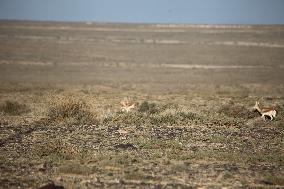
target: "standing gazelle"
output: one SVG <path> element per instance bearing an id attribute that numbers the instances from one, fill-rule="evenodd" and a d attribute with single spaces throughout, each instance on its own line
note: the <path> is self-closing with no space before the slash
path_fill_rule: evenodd
<path id="1" fill-rule="evenodd" d="M 256 101 L 255 106 L 252 108 L 257 111 L 258 111 L 263 119 L 265 119 L 265 117 L 269 117 L 271 121 L 272 120 L 276 117 L 276 113 L 277 113 L 275 109 L 271 108 L 260 108 L 259 103 L 260 102 Z"/>

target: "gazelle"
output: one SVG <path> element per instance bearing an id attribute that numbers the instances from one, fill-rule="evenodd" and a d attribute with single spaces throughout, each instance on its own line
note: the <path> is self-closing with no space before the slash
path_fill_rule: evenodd
<path id="1" fill-rule="evenodd" d="M 134 109 L 136 104 L 128 98 L 126 98 L 120 102 L 121 104 L 121 111 L 129 112 L 133 109 Z"/>
<path id="2" fill-rule="evenodd" d="M 271 121 L 272 120 L 274 119 L 272 118 L 275 118 L 277 113 L 275 109 L 271 108 L 260 108 L 258 100 L 257 102 L 256 100 L 255 105 L 253 108 L 254 110 L 259 112 L 262 118 L 265 119 L 265 117 L 269 117 Z"/>

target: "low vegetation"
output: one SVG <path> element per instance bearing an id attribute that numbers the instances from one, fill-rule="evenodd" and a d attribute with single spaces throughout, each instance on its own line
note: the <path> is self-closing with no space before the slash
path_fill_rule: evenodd
<path id="1" fill-rule="evenodd" d="M 158 108 L 157 104 L 153 103 L 149 103 L 148 101 L 144 101 L 139 105 L 138 110 L 138 112 L 149 114 L 154 114 L 159 112 L 159 108 Z"/>
<path id="2" fill-rule="evenodd" d="M 254 111 L 250 108 L 240 105 L 229 104 L 222 107 L 221 108 L 219 112 L 225 114 L 227 116 L 235 118 L 250 119 L 257 117 L 259 114 L 255 111 Z"/>
<path id="3" fill-rule="evenodd" d="M 0 111 L 1 111 L 5 114 L 14 116 L 18 116 L 22 114 L 27 113 L 31 110 L 29 108 L 26 104 L 22 104 L 16 101 L 13 101 L 7 100 L 1 105 L 0 106 Z"/>
<path id="4" fill-rule="evenodd" d="M 131 125 L 182 125 L 196 122 L 201 121 L 200 116 L 195 113 L 191 112 L 188 110 L 180 110 L 178 106 L 172 106 L 162 105 L 160 108 L 157 104 L 146 101 L 143 101 L 138 107 L 137 111 L 133 111 L 128 113 L 122 112 L 118 112 L 104 119 L 102 123 L 106 124 Z"/>
<path id="5" fill-rule="evenodd" d="M 49 183 L 52 188 L 117 188 L 283 188 L 284 162 L 284 103 L 283 44 L 284 26 L 201 26 L 143 25 L 96 23 L 16 22 L 3 21 L 1 24 L 0 37 L 0 188 L 38 188 Z M 257 113 L 250 110 L 258 99 L 262 104 L 274 107 L 278 113 L 273 121 L 262 119 Z M 252 44 L 251 41 L 258 41 L 264 44 L 276 44 L 260 47 Z M 130 103 L 120 103 L 127 98 Z"/>
<path id="6" fill-rule="evenodd" d="M 48 121 L 49 123 L 66 124 L 91 124 L 96 123 L 96 118 L 94 114 L 90 111 L 90 106 L 85 102 L 81 99 L 79 99 L 71 95 L 68 95 L 64 96 L 59 96 L 52 98 L 52 100 L 49 106 L 48 112 L 47 115 Z"/>
<path id="7" fill-rule="evenodd" d="M 225 186 L 245 187 L 254 185 L 265 186 L 283 186 L 283 181 L 281 167 L 283 167 L 283 119 L 279 116 L 273 121 L 263 121 L 258 114 L 250 111 L 250 102 L 243 103 L 241 99 L 226 103 L 220 101 L 218 97 L 212 102 L 207 96 L 200 100 L 191 99 L 200 109 L 187 105 L 165 101 L 139 100 L 141 96 L 136 96 L 137 102 L 142 102 L 139 106 L 129 112 L 120 111 L 118 102 L 111 101 L 111 99 L 101 100 L 101 97 L 105 98 L 104 94 L 97 95 L 95 101 L 92 93 L 84 94 L 84 98 L 80 98 L 80 92 L 68 93 L 61 91 L 53 94 L 41 95 L 46 105 L 39 104 L 47 110 L 43 111 L 44 122 L 35 122 L 28 125 L 13 124 L 13 120 L 9 121 L 4 127 L 16 132 L 7 132 L 1 128 L 1 162 L 8 166 L 4 166 L 6 174 L 15 174 L 14 170 L 27 169 L 21 165 L 29 163 L 29 170 L 34 172 L 36 177 L 31 177 L 22 172 L 23 183 L 33 183 L 38 186 L 49 182 L 48 178 L 65 187 L 79 187 L 88 188 L 92 186 L 104 187 L 128 187 L 150 185 L 172 186 L 177 187 L 181 185 L 186 187 L 189 182 L 191 186 L 203 185 L 205 181 L 209 185 L 216 186 L 216 182 L 205 179 L 212 178 Z M 0 180 L 3 186 L 9 186 L 12 177 L 4 176 L 7 180 Z M 98 109 L 112 108 L 107 115 Z M 202 173 L 202 184 L 197 180 Z M 25 120 L 26 114 L 17 114 Z M 195 184 L 189 179 L 188 174 L 193 174 L 190 178 L 194 180 Z M 205 106 L 199 106 L 203 101 L 207 101 Z M 5 113 L 1 118 L 5 118 L 11 114 Z M 90 185 L 84 185 L 86 180 L 90 180 Z M 282 109 L 281 103 L 278 108 L 281 115 Z M 14 159 L 6 159 L 5 156 L 14 157 Z M 82 181 L 76 180 L 78 176 Z M 241 183 L 235 181 L 240 179 Z M 29 114 L 34 115 L 35 111 Z M 18 107 L 23 107 L 17 103 Z"/>

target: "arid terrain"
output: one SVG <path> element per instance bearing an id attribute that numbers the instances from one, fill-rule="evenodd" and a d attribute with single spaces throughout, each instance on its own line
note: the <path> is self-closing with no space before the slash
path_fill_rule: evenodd
<path id="1" fill-rule="evenodd" d="M 284 26 L 214 25 L 183 25 L 83 23 L 4 21 L 0 22 L 0 188 L 38 188 L 52 183 L 59 188 L 192 188 L 284 188 Z M 256 100 L 262 105 L 274 107 L 278 112 L 274 120 L 263 120 L 258 113 L 252 110 Z M 120 102 L 127 97 L 137 104 L 131 112 L 122 112 Z"/>

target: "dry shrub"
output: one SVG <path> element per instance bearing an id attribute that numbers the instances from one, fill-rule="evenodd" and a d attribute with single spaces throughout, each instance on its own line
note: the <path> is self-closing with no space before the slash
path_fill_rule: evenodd
<path id="1" fill-rule="evenodd" d="M 97 122 L 95 116 L 90 110 L 90 106 L 85 102 L 84 101 L 74 97 L 75 96 L 66 95 L 68 96 L 62 96 L 55 99 L 50 103 L 50 106 L 48 112 L 48 121 L 51 122 L 55 123 L 72 124 L 92 124 Z"/>
<path id="2" fill-rule="evenodd" d="M 15 101 L 10 101 L 8 100 L 4 102 L 5 103 L 0 106 L 0 112 L 1 110 L 4 114 L 16 116 L 25 113 L 29 112 L 30 110 L 27 105 L 23 104 L 21 104 Z"/>

